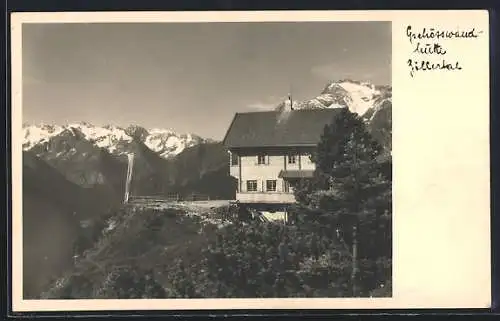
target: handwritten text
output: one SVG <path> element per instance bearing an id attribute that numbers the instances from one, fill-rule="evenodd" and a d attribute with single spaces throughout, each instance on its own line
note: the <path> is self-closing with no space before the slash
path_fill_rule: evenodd
<path id="1" fill-rule="evenodd" d="M 407 59 L 407 64 L 410 70 L 410 76 L 414 77 L 415 73 L 421 71 L 458 71 L 464 69 L 459 61 L 448 61 L 444 58 L 448 53 L 448 49 L 440 42 L 445 40 L 470 39 L 478 38 L 484 31 L 478 31 L 474 28 L 463 30 L 441 30 L 434 28 L 423 28 L 415 32 L 411 24 L 406 27 L 406 35 L 413 48 L 411 54 L 418 57 Z M 442 57 L 437 59 L 431 57 Z"/>

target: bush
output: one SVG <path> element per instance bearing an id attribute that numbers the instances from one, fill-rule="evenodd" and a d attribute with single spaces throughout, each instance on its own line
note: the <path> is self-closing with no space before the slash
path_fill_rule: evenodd
<path id="1" fill-rule="evenodd" d="M 137 266 L 126 266 L 128 267 L 118 268 L 109 273 L 104 281 L 99 288 L 97 288 L 93 297 L 98 298 L 112 298 L 127 299 L 150 298 L 162 298 L 166 297 L 166 291 L 155 279 L 154 272 L 151 270 L 144 270 Z"/>
<path id="2" fill-rule="evenodd" d="M 42 298 L 122 298 L 163 297 L 167 296 L 160 281 L 162 269 L 167 270 L 174 257 L 184 257 L 178 254 L 176 245 L 188 243 L 198 236 L 199 224 L 194 218 L 187 217 L 183 211 L 175 209 L 158 210 L 125 208 L 93 221 L 84 229 L 79 243 L 81 256 L 75 264 L 74 268 L 69 271 L 42 294 Z"/>
<path id="3" fill-rule="evenodd" d="M 352 260 L 350 254 L 340 242 L 326 235 L 318 237 L 319 232 L 314 229 L 308 229 L 272 224 L 262 224 L 252 223 L 247 225 L 235 224 L 220 229 L 216 238 L 208 242 L 207 247 L 202 250 L 200 259 L 188 265 L 179 260 L 169 273 L 169 285 L 170 297 L 193 297 L 207 298 L 211 297 L 228 298 L 275 297 L 343 297 L 351 295 L 351 280 Z M 361 287 L 361 292 L 368 296 L 376 281 L 369 282 L 371 274 L 360 274 L 361 284 L 367 284 Z"/>

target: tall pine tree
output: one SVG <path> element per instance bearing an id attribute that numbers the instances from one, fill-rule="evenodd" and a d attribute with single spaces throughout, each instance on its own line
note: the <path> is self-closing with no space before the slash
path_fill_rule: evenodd
<path id="1" fill-rule="evenodd" d="M 391 214 L 392 210 L 391 165 L 390 157 L 369 133 L 360 117 L 345 108 L 335 118 L 331 124 L 326 126 L 320 142 L 312 159 L 316 164 L 316 170 L 313 179 L 301 182 L 294 190 L 298 201 L 298 212 L 300 224 L 315 225 L 329 235 L 335 235 L 352 248 L 353 241 L 353 230 L 356 229 L 356 240 L 358 244 L 357 263 L 361 268 L 360 275 L 365 283 L 365 288 L 372 288 L 383 279 L 390 279 L 391 275 L 390 263 L 392 254 L 392 226 Z"/>

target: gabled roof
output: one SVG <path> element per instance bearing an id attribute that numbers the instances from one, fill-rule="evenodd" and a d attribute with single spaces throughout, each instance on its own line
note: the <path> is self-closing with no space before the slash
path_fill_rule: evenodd
<path id="1" fill-rule="evenodd" d="M 331 123 L 336 115 L 340 112 L 340 108 L 332 109 L 318 109 L 296 110 L 281 112 L 275 111 L 240 113 L 236 113 L 223 141 L 224 145 L 229 148 L 248 147 L 275 147 L 298 146 L 314 146 L 319 142 L 325 126 Z"/>

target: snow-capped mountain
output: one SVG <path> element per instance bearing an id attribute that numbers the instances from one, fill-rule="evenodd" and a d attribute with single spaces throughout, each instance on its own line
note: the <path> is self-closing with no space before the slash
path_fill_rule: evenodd
<path id="1" fill-rule="evenodd" d="M 152 195 L 169 191 L 184 192 L 187 188 L 196 189 L 203 185 L 204 173 L 216 176 L 219 181 L 228 177 L 225 169 L 227 152 L 218 144 L 191 134 L 178 134 L 170 130 L 154 129 L 150 130 L 134 125 L 124 128 L 113 126 L 93 126 L 87 123 L 76 123 L 62 126 L 52 125 L 24 125 L 24 153 L 31 153 L 61 173 L 68 181 L 85 188 L 97 188 L 111 198 L 122 198 L 124 191 L 124 181 L 127 168 L 127 157 L 123 154 L 132 152 L 135 156 L 131 190 L 132 195 Z M 215 156 L 215 165 L 210 163 Z M 213 194 L 214 190 L 206 189 Z M 220 164 L 222 169 L 216 166 Z"/>
<path id="2" fill-rule="evenodd" d="M 142 127 L 133 125 L 126 128 L 110 125 L 100 127 L 84 122 L 65 125 L 50 125 L 46 124 L 36 125 L 23 125 L 23 150 L 30 150 L 37 145 L 46 143 L 52 138 L 62 134 L 66 131 L 72 132 L 77 136 L 79 136 L 99 147 L 107 150 L 113 154 L 121 154 L 127 151 L 127 145 L 131 143 L 135 138 L 142 142 L 149 148 L 164 158 L 168 158 L 176 155 L 183 151 L 184 149 L 206 141 L 201 137 L 191 134 L 179 134 L 170 130 L 162 129 L 156 129 L 148 130 Z"/>
<path id="3" fill-rule="evenodd" d="M 343 80 L 330 82 L 319 95 L 311 99 L 300 101 L 293 101 L 293 109 L 335 108 L 346 108 L 362 117 L 366 123 L 373 136 L 389 151 L 392 149 L 392 86 L 379 86 L 366 82 L 361 82 L 347 79 Z M 283 102 L 275 109 L 279 111 L 290 108 L 290 102 Z"/>
<path id="4" fill-rule="evenodd" d="M 330 82 L 318 96 L 308 100 L 300 101 L 293 101 L 293 109 L 329 108 L 343 108 L 348 107 L 350 111 L 356 113 L 362 117 L 368 114 L 373 115 L 373 111 L 377 110 L 385 101 L 391 101 L 392 97 L 392 88 L 389 86 L 377 86 L 367 82 L 361 82 L 347 79 L 338 81 Z M 282 110 L 290 105 L 284 102 L 277 107 L 277 110 Z"/>
<path id="5" fill-rule="evenodd" d="M 59 126 L 42 124 L 37 126 L 33 126 L 25 124 L 23 124 L 23 150 L 29 150 L 39 143 L 43 143 L 47 142 L 51 137 L 59 135 L 63 131 L 63 127 Z"/>
<path id="6" fill-rule="evenodd" d="M 144 140 L 145 145 L 154 151 L 160 154 L 163 158 L 167 158 L 173 155 L 177 155 L 185 149 L 201 143 L 207 141 L 200 137 L 192 134 L 178 134 L 172 131 L 163 129 L 151 129 L 148 136 Z"/>

